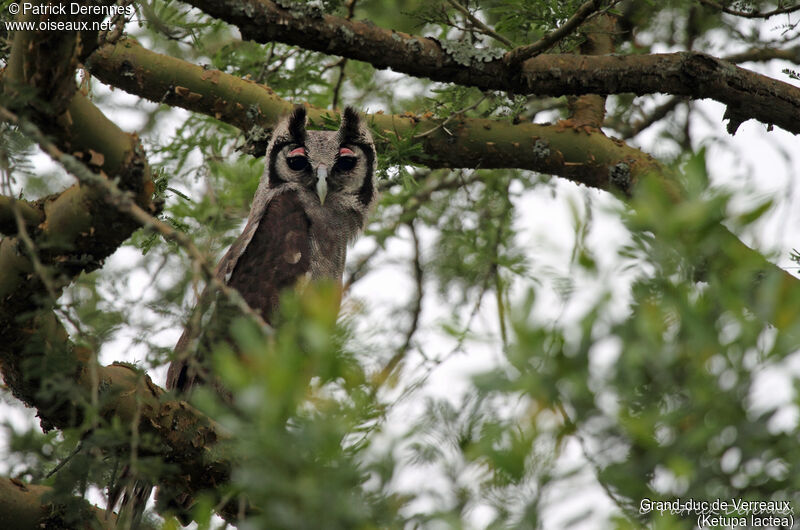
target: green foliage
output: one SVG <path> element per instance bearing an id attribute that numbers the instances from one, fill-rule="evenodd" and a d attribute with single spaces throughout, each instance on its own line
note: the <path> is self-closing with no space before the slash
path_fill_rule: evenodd
<path id="1" fill-rule="evenodd" d="M 52 466 L 52 459 L 58 456 L 59 442 L 59 434 L 56 430 L 46 433 L 34 429 L 22 430 L 9 421 L 5 421 L 2 426 L 7 443 L 9 458 L 7 462 L 9 476 L 30 481 L 41 481 Z"/>
<path id="2" fill-rule="evenodd" d="M 65 180 L 53 170 L 47 171 L 42 170 L 36 171 L 31 161 L 31 157 L 36 153 L 36 149 L 32 141 L 20 132 L 18 128 L 7 123 L 0 123 L 0 190 L 4 194 L 8 195 L 12 189 L 21 188 L 20 183 L 25 182 L 25 187 L 17 198 L 30 199 L 37 199 L 63 188 Z M 23 101 L 26 96 L 24 92 L 18 99 Z"/>
<path id="3" fill-rule="evenodd" d="M 0 170 L 4 173 L 12 169 L 16 172 L 19 172 L 26 176 L 31 176 L 33 173 L 31 164 L 28 160 L 33 149 L 32 142 L 16 128 L 7 123 L 0 123 Z"/>
<path id="4" fill-rule="evenodd" d="M 222 22 L 207 16 L 185 4 L 171 0 L 137 3 L 140 27 L 144 26 L 149 38 L 155 38 L 172 54 L 182 55 L 188 53 L 178 45 L 182 42 L 192 44 L 189 53 L 196 59 L 204 55 L 212 55 L 214 49 L 230 40 L 231 36 L 229 26 Z"/>
<path id="5" fill-rule="evenodd" d="M 448 202 L 439 203 L 443 207 L 427 214 L 438 219 L 439 237 L 431 264 L 439 284 L 440 291 L 443 295 L 452 291 L 460 294 L 453 303 L 462 303 L 471 290 L 486 290 L 488 284 L 497 274 L 525 275 L 525 254 L 516 246 L 512 226 L 514 215 L 514 206 L 508 195 L 508 191 L 512 174 L 495 171 L 487 173 L 481 184 L 454 193 Z"/>
<path id="6" fill-rule="evenodd" d="M 493 1 L 483 2 L 486 6 L 488 12 L 494 20 L 496 30 L 513 36 L 513 40 L 522 44 L 535 41 L 545 33 L 554 30 L 570 17 L 583 2 L 579 0 L 559 1 L 513 0 L 509 2 Z M 575 44 L 575 40 L 569 40 L 562 46 L 566 52 Z"/>
<path id="7" fill-rule="evenodd" d="M 384 172 L 400 164 L 413 156 L 419 156 L 423 154 L 423 147 L 420 143 L 414 136 L 418 128 L 414 128 L 407 135 L 402 136 L 389 133 L 384 138 L 389 141 L 391 147 L 378 156 L 378 162 L 382 167 Z"/>
<path id="8" fill-rule="evenodd" d="M 597 450 L 585 447 L 606 490 L 631 521 L 687 529 L 694 526 L 694 517 L 677 518 L 638 511 L 641 500 L 708 499 L 786 500 L 797 503 L 797 422 L 790 427 L 775 423 L 785 407 L 760 409 L 751 402 L 759 372 L 778 369 L 796 349 L 796 341 L 781 340 L 767 323 L 756 317 L 748 303 L 762 287 L 750 273 L 752 265 L 738 249 L 727 247 L 717 228 L 724 216 L 728 193 L 704 191 L 705 198 L 692 197 L 670 210 L 664 209 L 667 190 L 654 179 L 644 184 L 630 211 L 622 212 L 634 236 L 634 246 L 620 251 L 640 256 L 644 273 L 632 284 L 630 308 L 624 319 L 608 320 L 611 296 L 605 296 L 587 310 L 575 327 L 547 328 L 531 318 L 534 297 L 519 308 L 514 317 L 515 341 L 507 356 L 511 368 L 480 377 L 479 384 L 493 395 L 523 395 L 540 410 L 550 410 L 562 417 L 563 426 L 551 430 L 556 438 L 565 434 L 564 428 L 592 440 Z M 702 154 L 692 158 L 686 169 L 687 189 L 700 191 L 705 174 Z M 703 260 L 704 282 L 695 284 L 697 256 Z M 753 222 L 765 211 L 759 206 L 743 218 Z M 715 261 L 730 262 L 731 254 L 737 266 L 734 270 L 718 267 Z M 631 523 L 617 521 L 621 529 Z"/>
<path id="9" fill-rule="evenodd" d="M 218 417 L 231 435 L 227 450 L 238 457 L 233 473 L 233 492 L 246 492 L 247 503 L 256 509 L 255 515 L 242 522 L 244 528 L 313 528 L 323 521 L 326 528 L 369 528 L 394 526 L 398 501 L 384 489 L 391 474 L 366 485 L 371 476 L 379 477 L 370 471 L 368 435 L 379 415 L 378 403 L 361 367 L 343 345 L 348 332 L 337 325 L 338 292 L 334 286 L 318 286 L 299 295 L 289 294 L 283 298 L 279 325 L 274 335 L 266 336 L 248 320 L 238 318 L 231 327 L 238 350 L 237 354 L 224 346 L 217 351 L 214 370 L 233 393 L 233 408 L 218 402 L 215 393 L 202 389 L 195 398 L 198 404 Z"/>

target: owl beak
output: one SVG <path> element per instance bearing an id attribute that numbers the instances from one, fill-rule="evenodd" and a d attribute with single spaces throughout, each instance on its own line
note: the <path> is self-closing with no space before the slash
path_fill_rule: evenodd
<path id="1" fill-rule="evenodd" d="M 327 179 L 328 177 L 328 172 L 327 167 L 321 166 L 317 168 L 317 176 L 316 191 L 322 205 L 323 204 L 327 195 L 328 189 Z"/>

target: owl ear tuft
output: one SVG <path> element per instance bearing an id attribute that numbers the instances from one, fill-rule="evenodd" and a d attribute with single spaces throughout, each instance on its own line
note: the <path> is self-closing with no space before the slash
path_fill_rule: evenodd
<path id="1" fill-rule="evenodd" d="M 360 115 L 353 107 L 347 106 L 344 110 L 339 131 L 340 131 L 341 144 L 363 141 L 364 132 L 362 128 Z"/>
<path id="2" fill-rule="evenodd" d="M 305 145 L 306 135 L 306 131 L 305 127 L 306 121 L 306 109 L 302 106 L 297 106 L 289 116 L 288 125 L 288 129 L 291 136 L 294 141 L 301 145 Z"/>

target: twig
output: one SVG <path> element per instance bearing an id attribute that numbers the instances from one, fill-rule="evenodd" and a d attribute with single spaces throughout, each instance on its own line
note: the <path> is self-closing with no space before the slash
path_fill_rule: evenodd
<path id="1" fill-rule="evenodd" d="M 413 337 L 419 326 L 419 320 L 422 308 L 422 302 L 424 294 L 424 283 L 423 270 L 421 262 L 421 252 L 419 239 L 412 220 L 407 223 L 411 235 L 414 249 L 414 253 L 412 261 L 416 290 L 411 311 L 412 321 L 406 333 L 404 342 L 397 350 L 378 375 L 377 380 L 380 385 L 389 378 L 396 367 L 403 359 L 410 348 Z"/>
<path id="2" fill-rule="evenodd" d="M 320 73 L 325 73 L 330 70 L 335 68 L 339 68 L 342 64 L 346 62 L 348 60 L 345 58 L 341 58 L 329 64 L 323 66 L 321 70 L 320 69 Z"/>
<path id="3" fill-rule="evenodd" d="M 179 41 L 191 33 L 188 30 L 172 29 L 168 23 L 158 16 L 151 2 L 144 0 L 139 2 L 139 6 L 149 26 L 153 28 L 156 32 L 161 34 L 169 40 Z"/>
<path id="4" fill-rule="evenodd" d="M 339 64 L 339 73 L 336 84 L 334 85 L 332 97 L 331 109 L 335 110 L 338 104 L 341 89 L 345 76 L 345 69 L 348 59 L 343 57 Z"/>
<path id="5" fill-rule="evenodd" d="M 573 434 L 579 443 L 586 459 L 594 469 L 597 475 L 597 481 L 607 495 L 617 506 L 624 513 L 629 517 L 631 521 L 637 521 L 638 514 L 632 511 L 614 490 L 607 484 L 599 478 L 603 468 L 590 452 L 585 439 L 581 433 L 578 425 L 569 415 L 562 402 L 559 402 L 554 404 L 561 413 L 565 423 L 571 430 Z"/>
<path id="6" fill-rule="evenodd" d="M 549 33 L 537 41 L 529 45 L 519 47 L 510 51 L 503 57 L 503 61 L 509 66 L 516 65 L 528 59 L 545 51 L 567 36 L 575 30 L 585 21 L 590 17 L 598 13 L 602 5 L 607 0 L 589 0 L 581 5 L 578 9 L 563 25 Z M 613 0 L 606 9 L 616 4 L 618 0 Z"/>
<path id="7" fill-rule="evenodd" d="M 368 254 L 362 257 L 351 269 L 347 279 L 343 284 L 342 290 L 344 294 L 348 293 L 353 284 L 365 276 L 368 271 L 369 262 L 374 258 L 381 249 L 381 245 L 376 245 L 374 249 Z"/>
<path id="8" fill-rule="evenodd" d="M 474 27 L 479 29 L 481 33 L 489 36 L 500 42 L 509 48 L 513 48 L 514 44 L 508 39 L 499 34 L 493 29 L 485 24 L 471 13 L 467 8 L 462 5 L 456 0 L 448 0 L 449 4 L 464 15 Z"/>
<path id="9" fill-rule="evenodd" d="M 703 4 L 714 8 L 731 15 L 744 18 L 762 18 L 766 19 L 778 15 L 791 13 L 800 10 L 800 4 L 782 8 L 777 8 L 771 11 L 762 13 L 756 12 L 739 11 L 722 5 L 713 0 L 698 0 Z"/>
<path id="10" fill-rule="evenodd" d="M 73 451 L 63 459 L 51 470 L 45 475 L 45 479 L 49 478 L 59 471 L 65 465 L 76 455 L 81 451 L 83 447 L 84 441 L 82 438 L 78 443 Z"/>
<path id="11" fill-rule="evenodd" d="M 400 396 L 394 401 L 393 406 L 410 397 L 417 389 L 421 388 L 430 377 L 435 369 L 443 364 L 462 349 L 474 321 L 481 307 L 484 298 L 489 288 L 491 274 L 484 275 L 484 280 L 477 298 L 466 323 L 458 337 L 457 343 L 454 348 L 447 353 L 437 358 L 433 359 L 423 356 L 423 360 L 428 363 L 423 372 L 416 381 L 406 386 Z"/>
<path id="12" fill-rule="evenodd" d="M 509 343 L 508 341 L 507 322 L 503 297 L 503 292 L 502 279 L 496 266 L 493 269 L 493 273 L 495 280 L 496 302 L 498 313 L 498 324 L 500 329 L 501 341 L 504 350 L 507 351 Z"/>
<path id="13" fill-rule="evenodd" d="M 473 110 L 479 106 L 488 96 L 488 92 L 483 94 L 481 98 L 476 102 L 468 107 L 455 112 L 452 114 L 440 124 L 424 132 L 414 136 L 414 139 L 419 139 L 427 136 L 443 128 L 454 119 L 462 115 L 471 110 Z"/>
<path id="14" fill-rule="evenodd" d="M 255 79 L 257 83 L 263 84 L 265 81 L 265 77 L 267 72 L 267 68 L 272 59 L 275 54 L 276 43 L 274 41 L 270 43 L 269 50 L 267 57 L 263 62 L 260 70 L 258 74 Z"/>
<path id="15" fill-rule="evenodd" d="M 34 242 L 30 237 L 26 228 L 24 219 L 18 206 L 14 200 L 11 205 L 17 226 L 17 235 L 22 241 L 31 258 L 34 270 L 41 280 L 47 291 L 52 303 L 55 304 L 58 297 L 55 286 L 54 286 L 47 270 L 40 261 Z"/>
<path id="16" fill-rule="evenodd" d="M 424 175 L 424 180 L 432 184 L 428 186 L 421 186 L 417 193 L 406 200 L 403 206 L 403 210 L 392 223 L 382 228 L 382 232 L 393 234 L 399 226 L 410 221 L 415 217 L 418 210 L 434 192 L 466 187 L 482 178 L 481 173 L 475 172 L 467 179 L 461 178 L 459 172 L 458 177 L 450 179 L 434 179 L 431 175 L 438 176 L 443 170 L 432 171 L 428 170 Z M 358 261 L 350 270 L 348 278 L 343 284 L 343 292 L 347 293 L 354 284 L 367 274 L 369 262 L 381 251 L 381 245 L 377 245 L 373 250 Z M 445 177 L 455 173 L 451 171 L 445 171 Z"/>
<path id="17" fill-rule="evenodd" d="M 631 124 L 626 123 L 622 124 L 618 119 L 606 119 L 604 123 L 604 127 L 609 127 L 618 131 L 622 139 L 628 139 L 632 138 L 662 119 L 675 109 L 678 105 L 686 101 L 686 98 L 680 97 L 672 97 L 665 102 L 654 109 L 648 114 L 635 121 Z"/>
<path id="18" fill-rule="evenodd" d="M 259 84 L 264 84 L 269 80 L 270 76 L 282 68 L 289 59 L 300 52 L 301 48 L 293 48 L 288 51 L 277 59 L 275 65 L 267 69 L 267 67 L 274 58 L 274 47 L 275 42 L 274 41 L 267 58 L 264 62 L 256 80 Z"/>
<path id="19" fill-rule="evenodd" d="M 133 0 L 124 0 L 117 5 L 123 9 L 118 11 L 109 22 L 109 25 L 113 25 L 113 28 L 106 30 L 101 30 L 98 34 L 98 46 L 101 46 L 105 44 L 115 44 L 119 39 L 122 36 L 127 19 L 125 15 L 127 9 L 133 2 Z"/>

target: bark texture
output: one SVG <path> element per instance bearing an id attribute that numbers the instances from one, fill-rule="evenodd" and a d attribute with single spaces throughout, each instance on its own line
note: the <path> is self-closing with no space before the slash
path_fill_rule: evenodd
<path id="1" fill-rule="evenodd" d="M 379 151 L 391 148 L 391 138 L 425 134 L 420 140 L 425 154 L 412 158 L 412 162 L 435 168 L 441 167 L 520 168 L 556 175 L 596 188 L 628 192 L 636 181 L 648 174 L 662 172 L 663 168 L 649 155 L 596 131 L 574 127 L 568 123 L 549 125 L 466 118 L 455 119 L 444 129 L 439 121 L 407 114 L 391 115 L 377 113 L 366 116 L 375 134 L 376 147 Z M 163 102 L 209 115 L 238 127 L 251 136 L 264 135 L 293 105 L 282 99 L 266 86 L 147 50 L 134 41 L 126 40 L 98 50 L 89 60 L 90 71 L 102 81 L 149 100 Z M 309 106 L 307 110 L 311 122 L 321 123 L 324 116 L 331 116 L 334 112 Z M 612 179 L 622 174 L 626 177 Z"/>
<path id="2" fill-rule="evenodd" d="M 366 22 L 354 21 L 313 11 L 301 12 L 294 6 L 287 10 L 268 0 L 190 0 L 190 4 L 217 18 L 237 26 L 245 39 L 263 43 L 278 41 L 312 50 L 367 62 L 378 68 L 388 68 L 414 76 L 480 88 L 546 96 L 631 93 L 638 95 L 664 93 L 718 101 L 728 106 L 726 117 L 730 119 L 729 131 L 733 133 L 744 120 L 753 119 L 778 126 L 795 134 L 800 133 L 800 88 L 741 68 L 720 59 L 698 52 L 686 52 L 666 54 L 593 56 L 556 54 L 541 55 L 525 60 L 517 67 L 509 67 L 501 55 L 479 50 L 472 52 L 454 51 L 446 44 L 433 39 L 385 29 Z"/>

